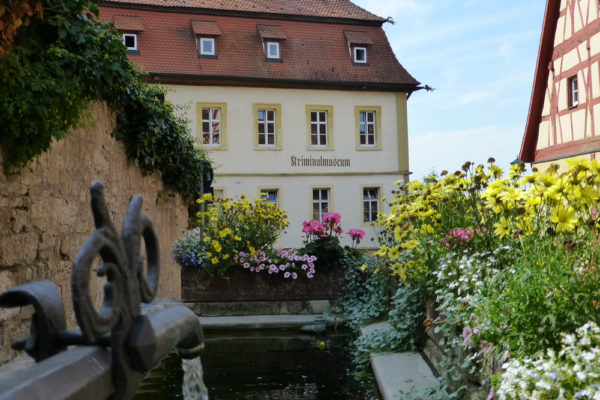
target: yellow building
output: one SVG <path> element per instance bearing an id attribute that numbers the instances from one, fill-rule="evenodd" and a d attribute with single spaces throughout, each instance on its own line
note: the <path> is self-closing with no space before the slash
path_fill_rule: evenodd
<path id="1" fill-rule="evenodd" d="M 528 119 L 519 158 L 543 170 L 551 163 L 563 164 L 564 159 L 574 157 L 586 157 L 594 160 L 600 152 L 600 135 L 598 135 L 600 124 L 600 14 L 597 0 L 548 0 L 546 8 Z"/>
<path id="2" fill-rule="evenodd" d="M 251 198 L 266 196 L 287 211 L 291 224 L 277 246 L 298 247 L 302 244 L 302 221 L 319 218 L 326 211 L 340 212 L 344 229 L 363 228 L 368 234 L 361 247 L 375 247 L 372 222 L 384 207 L 383 196 L 390 196 L 396 181 L 407 181 L 409 172 L 406 104 L 411 92 L 420 89 L 419 84 L 398 62 L 382 29 L 385 20 L 345 0 L 316 0 L 306 1 L 278 0 L 254 1 L 108 0 L 101 5 L 101 19 L 113 22 L 123 37 L 132 62 L 149 73 L 149 80 L 167 87 L 167 99 L 177 106 L 189 121 L 192 133 L 214 162 L 214 189 L 217 196 L 233 197 L 244 194 Z"/>

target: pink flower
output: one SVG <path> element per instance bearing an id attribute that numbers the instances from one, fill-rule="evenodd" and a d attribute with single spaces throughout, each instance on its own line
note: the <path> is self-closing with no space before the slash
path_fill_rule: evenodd
<path id="1" fill-rule="evenodd" d="M 462 334 L 465 341 L 465 343 L 468 347 L 472 347 L 475 345 L 474 344 L 471 340 L 471 338 L 474 333 L 472 329 L 468 326 L 466 326 L 463 328 L 463 332 Z"/>
<path id="2" fill-rule="evenodd" d="M 289 278 L 290 276 L 290 272 L 288 271 L 287 270 L 284 274 L 284 278 Z"/>
<path id="3" fill-rule="evenodd" d="M 333 212 L 328 212 L 323 215 L 322 219 L 322 223 L 325 224 L 332 224 L 330 225 L 339 224 L 341 221 L 341 216 L 339 213 Z"/>
<path id="4" fill-rule="evenodd" d="M 352 240 L 361 240 L 363 239 L 365 235 L 365 231 L 361 229 L 351 229 L 346 233 L 351 236 Z"/>
<path id="5" fill-rule="evenodd" d="M 298 278 L 298 276 L 296 272 L 293 272 L 292 275 L 292 277 L 294 280 Z"/>

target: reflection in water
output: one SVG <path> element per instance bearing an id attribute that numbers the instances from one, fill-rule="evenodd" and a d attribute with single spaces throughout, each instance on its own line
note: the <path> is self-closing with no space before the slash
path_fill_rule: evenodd
<path id="1" fill-rule="evenodd" d="M 269 331 L 248 332 L 208 332 L 206 339 L 206 347 L 199 361 L 191 363 L 173 354 L 167 357 L 143 379 L 134 400 L 185 400 L 190 399 L 209 400 L 375 400 L 380 398 L 373 380 L 357 382 L 353 377 L 349 346 L 350 335 L 337 333 L 327 333 L 321 336 L 303 335 L 293 332 Z M 194 380 L 195 375 L 203 378 Z M 207 386 L 208 394 L 204 391 Z"/>
<path id="2" fill-rule="evenodd" d="M 185 400 L 209 400 L 208 391 L 203 380 L 203 370 L 200 357 L 197 357 L 193 359 L 182 359 L 182 367 L 184 372 L 182 390 L 183 396 Z"/>

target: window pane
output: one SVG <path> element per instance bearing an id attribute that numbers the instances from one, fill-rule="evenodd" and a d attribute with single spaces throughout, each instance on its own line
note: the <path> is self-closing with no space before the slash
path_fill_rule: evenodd
<path id="1" fill-rule="evenodd" d="M 373 122 L 374 120 L 374 113 L 372 112 L 368 112 L 367 115 L 367 121 L 369 122 Z"/>
<path id="2" fill-rule="evenodd" d="M 213 136 L 213 144 L 220 144 L 220 136 L 218 133 Z"/>
<path id="3" fill-rule="evenodd" d="M 267 124 L 268 131 L 266 131 L 270 134 L 274 134 L 275 132 L 275 124 L 271 122 Z"/>
<path id="4" fill-rule="evenodd" d="M 207 108 L 202 108 L 202 118 L 203 120 L 207 120 L 209 117 L 209 110 L 211 109 Z"/>
<path id="5" fill-rule="evenodd" d="M 311 134 L 317 134 L 318 132 L 318 126 L 315 124 L 311 124 Z"/>
<path id="6" fill-rule="evenodd" d="M 205 144 L 209 144 L 210 142 L 210 138 L 209 133 L 208 135 L 207 133 L 202 135 L 202 143 Z"/>
<path id="7" fill-rule="evenodd" d="M 215 133 L 219 133 L 220 131 L 220 122 L 216 121 L 213 121 L 212 128 L 212 132 Z"/>
<path id="8" fill-rule="evenodd" d="M 209 122 L 203 122 L 202 125 L 202 133 L 208 133 L 209 131 L 209 126 L 210 126 Z"/>
<path id="9" fill-rule="evenodd" d="M 365 114 L 364 112 L 360 112 L 359 117 L 361 124 L 365 122 Z"/>
<path id="10" fill-rule="evenodd" d="M 314 145 L 318 145 L 318 136 L 316 135 L 311 135 L 311 144 Z"/>
<path id="11" fill-rule="evenodd" d="M 260 145 L 264 145 L 265 143 L 265 136 L 263 135 L 259 135 L 258 140 Z"/>
<path id="12" fill-rule="evenodd" d="M 370 135 L 374 134 L 374 125 L 370 124 L 367 127 L 368 134 Z"/>
<path id="13" fill-rule="evenodd" d="M 318 144 L 322 145 L 326 145 L 327 144 L 326 141 L 326 136 L 320 136 L 320 143 Z"/>
<path id="14" fill-rule="evenodd" d="M 258 113 L 258 120 L 260 121 L 264 121 L 265 117 L 265 111 L 263 110 L 259 110 Z"/>
<path id="15" fill-rule="evenodd" d="M 267 119 L 270 121 L 274 121 L 275 119 L 275 111 L 273 110 L 268 110 L 267 113 Z"/>
<path id="16" fill-rule="evenodd" d="M 268 135 L 268 144 L 270 145 L 274 145 L 275 143 L 275 136 L 273 135 Z"/>
<path id="17" fill-rule="evenodd" d="M 365 145 L 366 143 L 366 136 L 362 134 L 361 133 L 360 139 L 360 143 L 361 145 Z"/>
<path id="18" fill-rule="evenodd" d="M 311 121 L 314 122 L 318 121 L 318 113 L 316 112 L 311 112 Z"/>

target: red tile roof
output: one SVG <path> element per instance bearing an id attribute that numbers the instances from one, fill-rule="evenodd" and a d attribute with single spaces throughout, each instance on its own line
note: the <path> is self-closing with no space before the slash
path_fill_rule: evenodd
<path id="1" fill-rule="evenodd" d="M 139 55 L 129 56 L 136 66 L 165 83 L 167 79 L 197 83 L 220 82 L 231 84 L 247 85 L 253 83 L 264 85 L 321 85 L 396 91 L 402 90 L 413 91 L 419 83 L 398 62 L 381 27 L 360 25 L 298 21 L 283 19 L 239 17 L 178 12 L 165 12 L 161 10 L 135 10 L 127 9 L 127 13 L 134 13 L 141 18 L 146 30 L 138 35 Z M 199 58 L 191 20 L 210 20 L 215 22 L 222 34 L 215 41 L 217 58 L 213 59 Z M 257 25 L 272 25 L 278 23 L 287 38 L 280 43 L 281 62 L 267 62 Z M 343 31 L 354 30 L 364 32 L 374 43 L 367 48 L 369 65 L 353 65 L 347 39 Z M 125 9 L 100 6 L 100 18 L 108 22 L 114 15 L 123 14 Z M 323 0 L 324 4 L 335 0 Z"/>
<path id="2" fill-rule="evenodd" d="M 282 29 L 280 25 L 257 25 L 258 32 L 262 39 L 270 39 L 285 40 L 287 37 Z"/>
<path id="3" fill-rule="evenodd" d="M 140 32 L 145 30 L 141 18 L 138 16 L 114 15 L 110 21 L 115 25 L 118 30 L 123 31 L 135 31 Z"/>
<path id="4" fill-rule="evenodd" d="M 174 8 L 187 8 L 226 11 L 234 11 L 248 13 L 306 16 L 368 21 L 376 21 L 382 23 L 385 19 L 371 13 L 347 0 L 103 0 L 107 4 L 111 3 L 123 5 L 154 6 Z"/>
<path id="5" fill-rule="evenodd" d="M 374 43 L 367 33 L 363 31 L 349 31 L 345 30 L 344 34 L 349 43 L 354 44 L 372 45 Z"/>
<path id="6" fill-rule="evenodd" d="M 192 30 L 195 35 L 219 36 L 222 34 L 216 22 L 214 21 L 207 21 L 191 20 Z"/>

